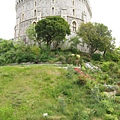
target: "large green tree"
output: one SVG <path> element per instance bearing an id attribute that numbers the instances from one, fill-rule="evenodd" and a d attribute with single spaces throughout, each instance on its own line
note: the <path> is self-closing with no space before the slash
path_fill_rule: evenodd
<path id="1" fill-rule="evenodd" d="M 70 34 L 70 30 L 69 25 L 64 19 L 59 16 L 52 16 L 50 17 L 46 17 L 46 18 L 41 20 L 36 24 L 35 29 L 37 34 L 37 38 L 38 42 L 39 40 L 47 43 L 47 46 L 50 46 L 52 42 L 53 44 L 54 40 L 57 44 L 58 45 L 61 41 L 65 39 L 66 35 L 69 35 Z"/>
<path id="2" fill-rule="evenodd" d="M 109 28 L 103 24 L 99 23 L 93 23 L 89 22 L 87 23 L 82 23 L 78 30 L 77 34 L 82 38 L 83 43 L 86 43 L 89 49 L 90 55 L 91 57 L 92 55 L 92 54 L 98 50 L 99 51 L 104 52 L 104 55 L 108 49 L 109 50 L 114 47 L 114 40 L 115 40 L 112 36 L 111 32 L 113 31 L 107 29 Z"/>

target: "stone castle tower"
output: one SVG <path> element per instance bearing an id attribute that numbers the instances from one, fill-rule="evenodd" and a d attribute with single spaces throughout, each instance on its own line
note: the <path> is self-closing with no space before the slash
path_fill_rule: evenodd
<path id="1" fill-rule="evenodd" d="M 15 39 L 19 38 L 26 39 L 26 30 L 31 23 L 35 23 L 40 20 L 48 16 L 60 16 L 64 18 L 70 25 L 70 28 L 72 33 L 76 32 L 76 31 L 81 23 L 82 22 L 89 22 L 92 16 L 92 13 L 90 5 L 89 0 L 16 0 L 16 18 L 15 35 Z"/>

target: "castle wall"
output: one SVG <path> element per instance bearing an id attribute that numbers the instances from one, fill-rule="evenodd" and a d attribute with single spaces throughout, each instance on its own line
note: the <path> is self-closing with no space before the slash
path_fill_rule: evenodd
<path id="1" fill-rule="evenodd" d="M 92 16 L 91 8 L 88 0 L 53 0 L 16 0 L 16 19 L 15 34 L 15 38 L 25 38 L 26 36 L 26 30 L 32 22 L 36 21 L 36 22 L 48 16 L 52 16 L 57 15 L 62 17 L 70 24 L 71 32 L 76 32 L 76 31 L 81 23 L 82 22 L 86 22 L 90 21 L 90 20 Z"/>

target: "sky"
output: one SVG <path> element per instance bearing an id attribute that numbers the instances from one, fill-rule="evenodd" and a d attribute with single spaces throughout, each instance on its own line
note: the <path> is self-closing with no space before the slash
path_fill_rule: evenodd
<path id="1" fill-rule="evenodd" d="M 120 6 L 119 8 L 120 2 L 120 0 L 89 0 L 91 4 L 92 10 L 92 17 L 91 22 L 103 23 L 104 25 L 108 26 L 108 29 L 111 30 L 112 30 L 112 36 L 116 38 L 116 46 L 120 46 L 120 37 L 119 33 L 120 29 L 120 16 L 119 11 L 120 13 Z M 15 38 L 14 37 L 14 28 L 16 21 L 15 4 L 15 0 L 7 0 L 7 2 L 4 0 L 0 0 L 0 38 L 7 39 Z"/>
<path id="2" fill-rule="evenodd" d="M 120 3 L 120 0 L 89 0 L 91 4 L 92 10 L 92 18 L 91 22 L 103 23 L 104 25 L 108 26 L 108 29 L 111 30 L 112 30 L 112 36 L 116 38 L 116 45 L 117 47 L 120 46 L 120 5 L 119 7 Z"/>

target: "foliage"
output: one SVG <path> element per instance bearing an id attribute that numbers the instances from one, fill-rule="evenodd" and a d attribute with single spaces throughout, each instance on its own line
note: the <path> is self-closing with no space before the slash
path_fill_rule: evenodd
<path id="1" fill-rule="evenodd" d="M 12 63 L 16 63 L 29 62 L 34 62 L 38 61 L 38 57 L 40 56 L 40 48 L 37 46 L 32 46 L 26 45 L 20 42 L 21 43 L 15 43 L 12 41 L 6 40 L 2 40 L 0 43 L 0 49 L 1 47 L 0 52 L 0 56 L 1 54 L 0 61 L 0 65 L 3 65 Z"/>
<path id="2" fill-rule="evenodd" d="M 106 55 L 104 57 L 105 61 L 111 61 L 118 62 L 120 58 L 119 54 L 118 53 L 117 55 L 115 51 L 113 51 L 106 53 Z"/>
<path id="3" fill-rule="evenodd" d="M 32 44 L 36 44 L 37 40 L 36 31 L 35 30 L 35 26 L 36 25 L 32 24 L 27 28 L 26 33 L 30 41 L 31 46 Z"/>
<path id="4" fill-rule="evenodd" d="M 80 85 L 85 85 L 87 83 L 87 79 L 85 75 L 81 74 L 79 75 L 79 79 L 77 83 Z"/>
<path id="5" fill-rule="evenodd" d="M 92 56 L 92 60 L 99 61 L 101 61 L 101 57 L 102 59 L 101 54 L 95 53 L 94 53 Z"/>
<path id="6" fill-rule="evenodd" d="M 104 62 L 101 66 L 102 71 L 106 72 L 110 71 L 113 72 L 117 72 L 118 70 L 119 69 L 117 64 L 113 62 Z"/>
<path id="7" fill-rule="evenodd" d="M 47 119 L 51 119 L 80 120 L 94 120 L 94 118 L 99 120 L 100 119 L 102 120 L 107 119 L 106 114 L 113 116 L 114 118 L 113 120 L 117 118 L 120 118 L 120 113 L 119 115 L 120 107 L 119 100 L 117 99 L 114 100 L 103 95 L 101 88 L 104 85 L 100 83 L 101 79 L 89 79 L 89 81 L 85 75 L 85 79 L 79 76 L 82 74 L 76 74 L 74 70 L 74 66 L 68 66 L 68 67 L 67 71 L 63 66 L 63 68 L 58 65 L 21 65 L 17 66 L 6 66 L 0 67 L 0 107 L 1 109 L 5 108 L 1 106 L 6 106 L 10 104 L 12 112 L 8 112 L 13 120 L 15 116 L 18 119 L 25 119 L 40 120 L 38 119 L 44 120 L 43 113 L 48 113 L 48 115 Z M 100 75 L 104 72 L 91 72 L 91 74 L 89 70 L 89 74 L 95 76 L 102 76 Z M 78 79 L 83 81 L 79 85 L 75 83 L 78 82 Z M 56 52 L 56 53 L 61 55 L 61 53 L 57 51 Z M 88 73 L 87 69 L 83 71 Z M 42 50 L 39 51 L 43 52 Z"/>
<path id="8" fill-rule="evenodd" d="M 78 51 L 77 45 L 78 46 L 80 42 L 80 41 L 78 36 L 74 36 L 76 37 L 72 37 L 69 41 L 70 45 L 70 49 L 73 51 Z"/>
<path id="9" fill-rule="evenodd" d="M 89 49 L 90 55 L 91 57 L 92 55 L 92 54 L 98 50 L 104 52 L 104 55 L 108 49 L 109 50 L 114 47 L 114 40 L 116 39 L 112 38 L 111 31 L 112 30 L 108 30 L 108 27 L 102 24 L 98 23 L 93 23 L 89 22 L 87 23 L 82 23 L 77 33 L 79 37 L 80 36 L 82 39 L 83 43 L 86 43 Z"/>
<path id="10" fill-rule="evenodd" d="M 12 49 L 10 48 L 14 48 L 13 41 L 11 40 L 7 41 L 9 40 L 5 40 L 1 39 L 0 42 L 0 55 L 1 55 L 10 50 Z"/>
<path id="11" fill-rule="evenodd" d="M 16 120 L 16 118 L 14 114 L 14 110 L 11 106 L 9 107 L 1 107 L 0 110 L 0 120 Z"/>
<path id="12" fill-rule="evenodd" d="M 69 64 L 78 65 L 76 66 L 82 65 L 82 60 L 80 56 L 81 55 L 75 54 L 71 54 L 67 56 L 66 59 L 67 63 Z"/>
<path id="13" fill-rule="evenodd" d="M 105 115 L 105 120 L 118 120 L 117 116 L 116 115 L 106 114 Z"/>
<path id="14" fill-rule="evenodd" d="M 47 46 L 49 46 L 54 42 L 56 42 L 56 44 L 55 48 L 59 46 L 60 42 L 65 39 L 67 33 L 69 36 L 70 32 L 70 29 L 68 23 L 62 18 L 58 16 L 52 16 L 50 17 L 46 17 L 46 18 L 41 20 L 36 24 L 35 29 L 37 34 L 37 38 L 38 42 L 39 40 L 43 40 L 42 41 L 47 43 Z"/>

